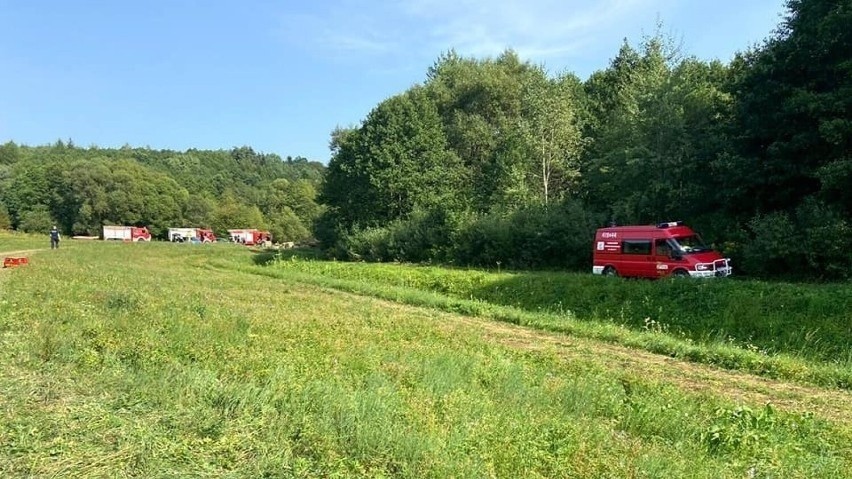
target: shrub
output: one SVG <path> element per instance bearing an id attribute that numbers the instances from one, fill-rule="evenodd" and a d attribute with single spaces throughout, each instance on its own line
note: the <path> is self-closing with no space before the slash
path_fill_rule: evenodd
<path id="1" fill-rule="evenodd" d="M 376 227 L 371 228 L 358 229 L 347 236 L 344 241 L 344 249 L 346 257 L 352 259 L 370 261 L 388 261 L 392 259 L 389 254 L 390 232 L 388 228 Z"/>
<path id="2" fill-rule="evenodd" d="M 46 206 L 38 205 L 22 214 L 19 229 L 22 231 L 30 233 L 47 233 L 56 222 L 52 217 Z"/>
<path id="3" fill-rule="evenodd" d="M 446 252 L 451 246 L 450 240 L 456 227 L 451 214 L 445 211 L 436 209 L 429 210 L 417 209 L 407 219 L 394 221 L 388 227 L 389 238 L 388 253 L 392 259 L 418 263 L 444 260 Z"/>
<path id="4" fill-rule="evenodd" d="M 11 229 L 11 218 L 9 214 L 8 210 L 4 204 L 0 203 L 0 230 L 6 230 Z"/>
<path id="5" fill-rule="evenodd" d="M 848 267 L 852 262 L 852 225 L 837 211 L 819 202 L 812 200 L 807 200 L 796 210 L 796 215 L 801 231 L 802 240 L 801 245 L 803 249 L 802 254 L 807 262 L 807 267 L 815 275 L 824 279 L 842 279 L 852 277 Z"/>
<path id="6" fill-rule="evenodd" d="M 794 223 L 786 212 L 776 212 L 765 215 L 759 215 L 753 218 L 748 225 L 753 237 L 743 248 L 743 267 L 748 273 L 764 276 L 788 276 L 793 272 L 803 270 L 804 260 L 800 253 L 801 238 L 797 231 Z"/>
<path id="7" fill-rule="evenodd" d="M 457 263 L 492 267 L 498 262 L 512 268 L 534 268 L 583 269 L 589 267 L 591 260 L 591 243 L 595 226 L 590 214 L 577 201 L 567 200 L 561 203 L 547 207 L 540 205 L 526 207 L 510 213 L 494 212 L 478 217 L 461 228 L 454 253 Z"/>
<path id="8" fill-rule="evenodd" d="M 513 257 L 509 246 L 511 242 L 511 232 L 508 221 L 501 213 L 492 213 L 484 215 L 471 215 L 466 223 L 460 227 L 455 237 L 456 243 L 452 249 L 451 254 L 456 264 L 469 264 L 487 266 L 493 266 L 498 262 L 506 264 Z"/>
<path id="9" fill-rule="evenodd" d="M 748 223 L 752 238 L 744 246 L 742 251 L 743 267 L 748 274 L 766 277 L 787 277 L 831 279 L 842 279 L 852 277 L 848 267 L 852 258 L 852 226 L 840 212 L 816 200 L 808 199 L 801 204 L 792 215 L 785 212 L 777 212 L 757 216 Z"/>

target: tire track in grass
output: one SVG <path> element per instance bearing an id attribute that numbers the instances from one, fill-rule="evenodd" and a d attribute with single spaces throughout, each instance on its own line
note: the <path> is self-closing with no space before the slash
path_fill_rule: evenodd
<path id="1" fill-rule="evenodd" d="M 769 402 L 774 408 L 797 414 L 812 413 L 846 428 L 852 427 L 852 391 L 812 386 L 689 361 L 603 341 L 533 328 L 487 318 L 447 312 L 440 309 L 406 304 L 373 296 L 295 280 L 301 286 L 317 289 L 331 295 L 342 295 L 353 300 L 372 301 L 387 308 L 411 311 L 428 311 L 440 320 L 435 323 L 441 328 L 472 327 L 479 329 L 483 336 L 517 351 L 529 351 L 553 354 L 566 361 L 584 361 L 626 378 L 643 378 L 674 386 L 689 394 L 700 396 L 708 394 L 737 403 L 743 403 L 760 408 Z M 239 274 L 265 277 L 273 281 L 289 282 L 285 279 L 256 274 L 256 272 L 207 264 L 199 267 Z"/>
<path id="2" fill-rule="evenodd" d="M 436 322 L 438 327 L 449 328 L 461 326 L 478 328 L 485 337 L 515 350 L 534 351 L 556 355 L 566 361 L 586 361 L 622 377 L 639 377 L 675 386 L 687 393 L 699 396 L 709 394 L 735 402 L 761 407 L 768 403 L 779 409 L 796 414 L 813 413 L 844 427 L 852 427 L 852 392 L 799 384 L 693 362 L 615 344 L 478 317 L 446 312 L 439 309 L 409 305 L 371 296 L 300 282 L 302 286 L 316 288 L 328 293 L 377 302 L 389 308 L 401 308 L 409 311 L 422 310 L 430 311 L 443 320 Z M 255 274 L 247 271 L 231 270 L 230 273 Z"/>
<path id="3" fill-rule="evenodd" d="M 23 256 L 27 256 L 33 253 L 47 250 L 47 248 L 39 248 L 37 249 L 28 249 L 24 250 L 6 251 L 0 252 L 0 257 L 10 256 L 17 255 Z"/>
<path id="4" fill-rule="evenodd" d="M 807 413 L 817 414 L 830 421 L 852 428 L 852 394 L 847 391 L 812 387 L 704 365 L 613 344 L 542 331 L 515 325 L 462 316 L 454 319 L 459 323 L 478 328 L 483 332 L 484 336 L 508 347 L 521 350 L 550 352 L 567 361 L 583 360 L 591 362 L 617 374 L 629 375 L 671 384 L 689 393 L 701 395 L 709 394 L 736 402 L 759 406 L 771 403 L 773 407 L 798 414 Z"/>

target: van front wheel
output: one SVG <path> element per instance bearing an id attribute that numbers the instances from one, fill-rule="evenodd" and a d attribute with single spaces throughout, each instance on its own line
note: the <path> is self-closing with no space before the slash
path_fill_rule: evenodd
<path id="1" fill-rule="evenodd" d="M 673 277 L 678 278 L 685 278 L 690 276 L 688 272 L 687 271 L 682 269 L 677 269 L 679 270 L 675 270 L 672 274 Z"/>
<path id="2" fill-rule="evenodd" d="M 603 276 L 617 277 L 618 273 L 615 269 L 615 268 L 611 266 L 606 266 L 608 267 L 605 267 L 602 273 Z"/>

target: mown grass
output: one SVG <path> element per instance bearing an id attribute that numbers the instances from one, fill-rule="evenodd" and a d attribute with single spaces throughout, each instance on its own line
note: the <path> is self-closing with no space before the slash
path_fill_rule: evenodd
<path id="1" fill-rule="evenodd" d="M 46 234 L 41 236 L 14 232 L 4 230 L 0 230 L 0 255 L 4 252 L 49 247 L 49 239 Z"/>
<path id="2" fill-rule="evenodd" d="M 42 255 L 31 267 L 10 272 L 0 298 L 0 475 L 10 477 L 670 477 L 851 477 L 850 423 L 808 413 L 791 413 L 763 404 L 751 404 L 688 390 L 664 376 L 637 375 L 625 368 L 612 368 L 592 357 L 568 359 L 553 349 L 524 349 L 489 341 L 480 326 L 456 315 L 326 291 L 312 286 L 207 267 L 218 262 L 251 263 L 248 253 L 240 247 L 155 244 L 105 244 L 98 241 Z"/>
<path id="3" fill-rule="evenodd" d="M 406 265 L 304 261 L 291 258 L 274 261 L 265 269 L 255 268 L 255 272 L 318 284 L 410 303 L 479 315 L 554 331 L 561 331 L 645 349 L 653 352 L 758 374 L 847 389 L 852 388 L 852 329 L 852 284 L 802 285 L 753 281 L 636 281 L 566 273 L 501 273 Z"/>

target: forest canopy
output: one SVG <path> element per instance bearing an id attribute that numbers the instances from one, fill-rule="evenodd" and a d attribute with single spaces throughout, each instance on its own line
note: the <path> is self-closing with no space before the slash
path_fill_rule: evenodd
<path id="1" fill-rule="evenodd" d="M 104 224 L 148 226 L 155 236 L 165 238 L 168 227 L 186 226 L 212 228 L 222 234 L 229 228 L 253 227 L 269 229 L 278 241 L 304 241 L 311 238 L 310 227 L 322 210 L 315 200 L 325 168 L 323 164 L 300 158 L 282 159 L 276 155 L 260 154 L 245 146 L 227 151 L 190 150 L 185 152 L 126 147 L 118 149 L 80 148 L 70 142 L 57 141 L 54 145 L 37 147 L 19 146 L 10 142 L 0 147 L 0 227 L 5 215 L 8 226 L 25 231 L 44 232 L 54 223 L 66 234 L 83 235 L 99 235 Z"/>
<path id="2" fill-rule="evenodd" d="M 375 106 L 359 126 L 333 133 L 332 156 L 320 198 L 326 209 L 317 224 L 317 234 L 333 256 L 388 261 L 429 261 L 486 266 L 588 268 L 593 228 L 609 223 L 640 224 L 684 219 L 733 260 L 739 272 L 753 275 L 822 278 L 849 278 L 852 261 L 852 42 L 852 3 L 827 0 L 790 0 L 783 23 L 760 45 L 738 54 L 729 64 L 684 55 L 669 38 L 659 33 L 632 44 L 626 40 L 606 68 L 583 80 L 569 73 L 554 75 L 508 50 L 495 58 L 465 58 L 450 50 L 428 69 L 424 82 Z"/>

